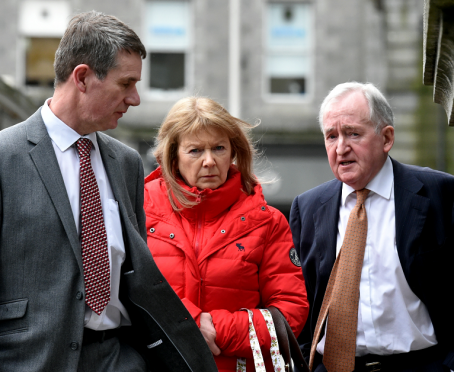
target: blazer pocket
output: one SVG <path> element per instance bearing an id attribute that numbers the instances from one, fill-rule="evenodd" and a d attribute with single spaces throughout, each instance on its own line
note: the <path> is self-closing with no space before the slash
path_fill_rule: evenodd
<path id="1" fill-rule="evenodd" d="M 28 329 L 28 325 L 25 319 L 28 303 L 28 299 L 19 299 L 0 303 L 0 336 L 12 333 L 16 333 L 25 331 Z"/>

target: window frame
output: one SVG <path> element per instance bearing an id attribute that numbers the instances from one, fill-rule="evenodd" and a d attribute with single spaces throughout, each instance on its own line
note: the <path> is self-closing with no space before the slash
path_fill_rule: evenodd
<path id="1" fill-rule="evenodd" d="M 194 2 L 191 0 L 170 0 L 166 1 L 160 0 L 147 0 L 143 2 L 142 23 L 144 36 L 146 33 L 145 27 L 147 26 L 146 11 L 147 3 L 160 1 L 167 2 L 184 2 L 188 3 L 188 31 L 190 34 L 188 44 L 186 48 L 176 48 L 150 47 L 145 45 L 147 53 L 147 57 L 144 61 L 144 67 L 142 71 L 141 95 L 147 100 L 158 101 L 175 101 L 185 97 L 192 91 L 194 82 L 194 55 L 193 51 L 194 47 Z M 185 55 L 184 78 L 185 87 L 180 90 L 163 90 L 151 88 L 149 84 L 151 71 L 150 60 L 151 53 L 182 53 Z"/>
<path id="2" fill-rule="evenodd" d="M 290 104 L 312 102 L 314 95 L 315 63 L 315 45 L 314 10 L 315 4 L 311 1 L 306 0 L 294 1 L 286 1 L 271 0 L 263 2 L 262 15 L 263 22 L 262 39 L 262 46 L 263 50 L 261 63 L 262 71 L 262 99 L 267 103 L 279 103 Z M 270 88 L 270 81 L 271 77 L 267 71 L 268 57 L 273 54 L 268 45 L 268 34 L 269 32 L 268 13 L 270 5 L 280 5 L 285 6 L 306 4 L 311 7 L 310 11 L 308 28 L 309 30 L 309 42 L 310 46 L 306 55 L 310 57 L 309 66 L 309 71 L 307 76 L 302 76 L 305 80 L 305 93 L 301 94 L 283 93 L 271 93 Z M 286 55 L 302 55 L 298 52 L 287 51 Z"/>
<path id="3" fill-rule="evenodd" d="M 57 38 L 61 39 L 66 29 L 67 20 L 72 11 L 70 1 L 42 0 L 35 1 L 29 0 L 25 0 L 18 6 L 18 15 L 19 19 L 18 26 L 18 31 L 16 39 L 16 72 L 15 76 L 18 86 L 22 87 L 26 93 L 41 100 L 44 97 L 51 97 L 55 88 L 43 85 L 30 85 L 26 84 L 27 74 L 27 48 L 28 40 L 34 38 L 38 39 L 43 38 Z M 54 27 L 46 27 L 43 29 L 34 29 L 29 27 L 29 22 L 24 24 L 24 17 L 23 12 L 28 11 L 30 6 L 35 9 L 41 7 L 51 7 L 54 11 L 56 5 L 61 13 L 59 16 L 61 23 L 58 30 Z"/>

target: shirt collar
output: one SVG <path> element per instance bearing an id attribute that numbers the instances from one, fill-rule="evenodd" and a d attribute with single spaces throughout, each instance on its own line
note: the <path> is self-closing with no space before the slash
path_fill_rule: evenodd
<path id="1" fill-rule="evenodd" d="M 58 118 L 52 111 L 49 106 L 49 103 L 52 98 L 48 98 L 45 102 L 41 110 L 41 114 L 48 133 L 52 140 L 58 147 L 62 152 L 66 151 L 69 148 L 81 137 L 90 139 L 93 144 L 93 148 L 97 149 L 97 140 L 95 132 L 82 136 L 75 131 Z"/>
<path id="2" fill-rule="evenodd" d="M 394 179 L 392 162 L 389 156 L 388 156 L 382 168 L 372 180 L 367 184 L 365 188 L 369 189 L 371 192 L 375 193 L 384 198 L 388 200 L 390 199 L 392 194 L 393 180 Z M 353 188 L 344 183 L 343 182 L 342 190 L 342 194 L 341 201 L 342 205 L 346 205 L 345 204 L 347 197 L 355 191 Z"/>

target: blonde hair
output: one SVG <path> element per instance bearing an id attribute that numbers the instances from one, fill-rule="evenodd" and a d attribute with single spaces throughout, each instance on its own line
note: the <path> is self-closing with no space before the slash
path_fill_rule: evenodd
<path id="1" fill-rule="evenodd" d="M 226 134 L 230 141 L 232 152 L 232 161 L 236 164 L 241 176 L 244 190 L 249 196 L 258 182 L 252 171 L 252 164 L 256 151 L 251 141 L 250 130 L 259 124 L 253 125 L 234 117 L 218 103 L 211 99 L 203 97 L 188 97 L 178 101 L 171 109 L 160 128 L 156 140 L 156 146 L 154 150 L 154 155 L 161 167 L 163 177 L 166 183 L 169 200 L 174 210 L 180 210 L 180 208 L 190 208 L 198 203 L 192 200 L 196 195 L 186 190 L 178 183 L 175 168 L 178 157 L 178 148 L 180 139 L 187 134 L 194 134 L 202 131 L 217 130 Z"/>

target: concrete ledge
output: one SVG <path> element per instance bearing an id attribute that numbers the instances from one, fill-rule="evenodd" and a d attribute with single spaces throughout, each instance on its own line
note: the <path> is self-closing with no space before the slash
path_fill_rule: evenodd
<path id="1" fill-rule="evenodd" d="M 8 85 L 0 78 L 0 111 L 3 111 L 9 116 L 13 119 L 17 119 L 16 122 L 22 121 L 26 119 L 32 114 L 36 111 L 37 107 L 31 102 L 29 98 L 24 95 L 16 89 Z"/>

